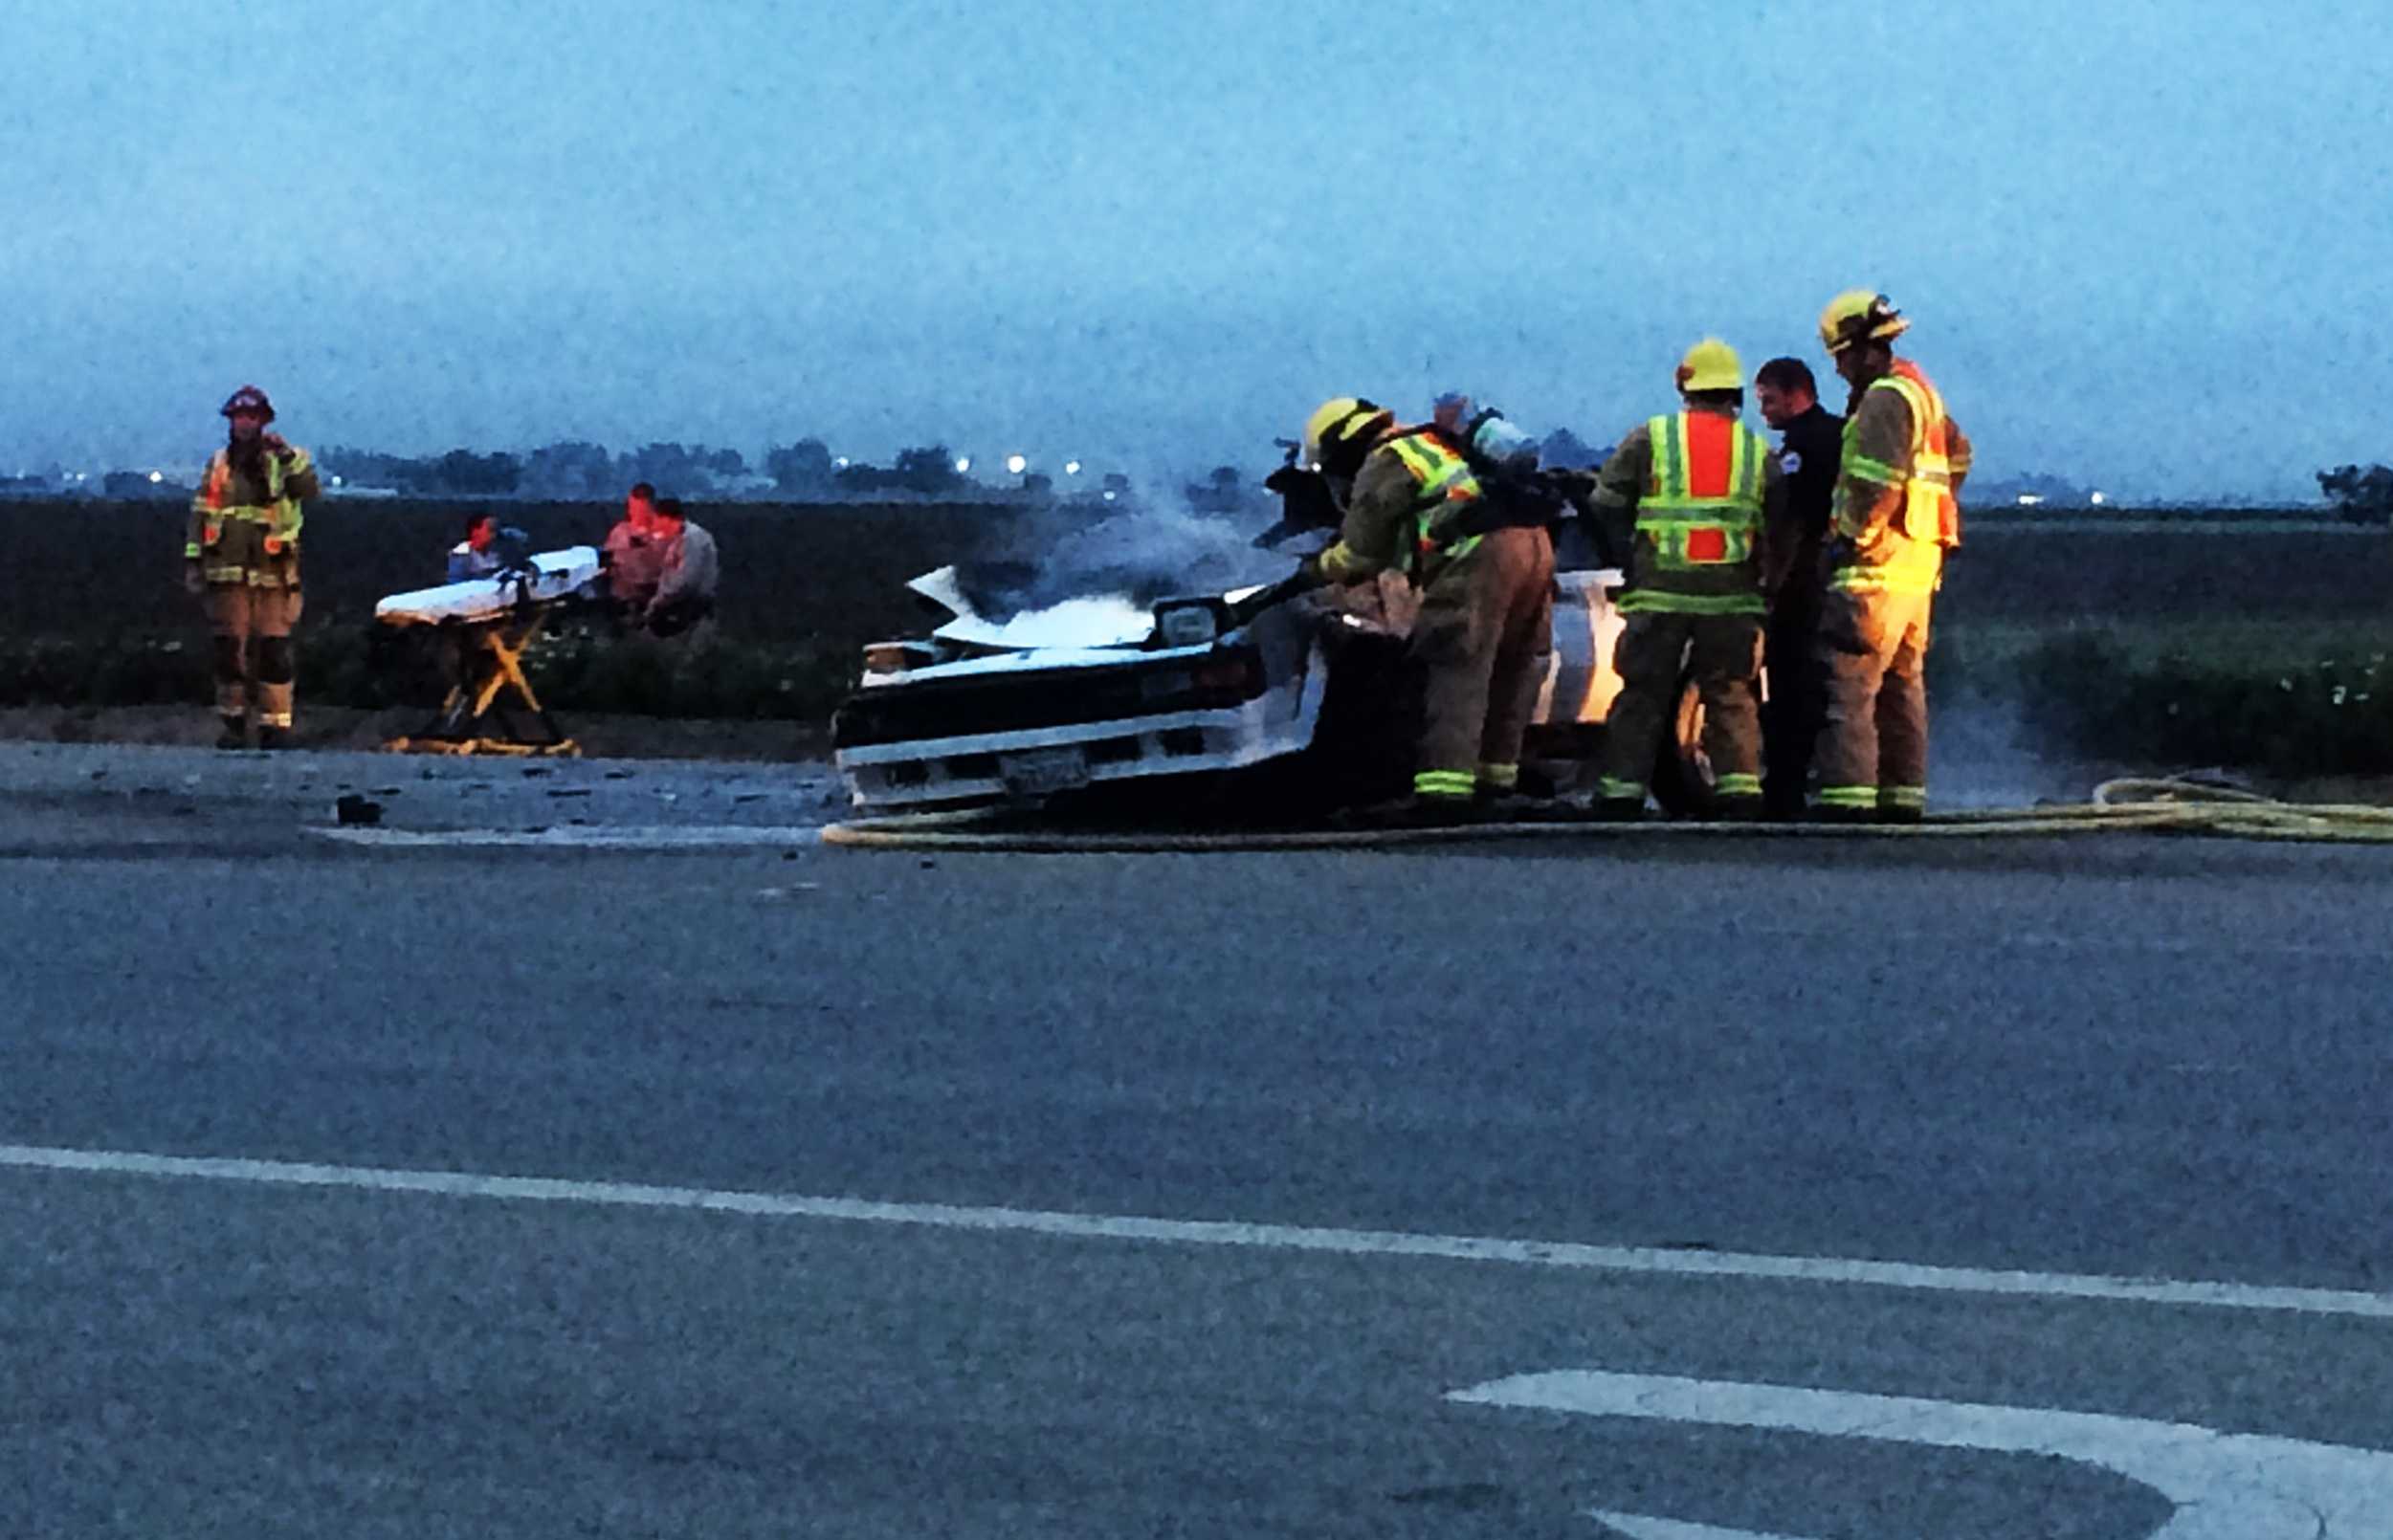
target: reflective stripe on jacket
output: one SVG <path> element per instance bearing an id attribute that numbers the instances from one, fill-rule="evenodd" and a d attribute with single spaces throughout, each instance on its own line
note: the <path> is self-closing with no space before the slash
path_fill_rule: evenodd
<path id="1" fill-rule="evenodd" d="M 262 453 L 263 481 L 234 469 L 229 451 L 219 450 L 212 457 L 192 498 L 185 559 L 204 561 L 205 580 L 210 583 L 246 583 L 263 587 L 297 584 L 296 560 L 303 519 L 303 497 L 313 493 L 316 481 L 308 451 L 295 447 Z"/>
<path id="2" fill-rule="evenodd" d="M 1762 614 L 1761 548 L 1765 481 L 1773 451 L 1758 433 L 1724 412 L 1693 409 L 1649 419 L 1650 465 L 1635 509 L 1631 586 L 1619 598 L 1620 610 L 1706 614 Z"/>
<path id="3" fill-rule="evenodd" d="M 1836 555 L 1830 586 L 1851 592 L 1932 593 L 1940 580 L 1943 550 L 1959 544 L 1960 527 L 1952 461 L 1950 422 L 1940 394 L 1914 363 L 1897 359 L 1889 374 L 1871 383 L 1845 427 L 1832 528 Z M 1864 453 L 1864 423 L 1875 395 L 1882 390 L 1900 402 L 1909 419 L 1909 434 L 1899 464 Z M 1875 517 L 1893 493 L 1892 512 L 1880 522 Z"/>
<path id="4" fill-rule="evenodd" d="M 1320 554 L 1321 575 L 1336 583 L 1359 583 L 1383 571 L 1395 571 L 1425 586 L 1479 545 L 1480 536 L 1459 534 L 1460 516 L 1477 503 L 1483 490 L 1465 459 L 1423 429 L 1406 429 L 1384 439 L 1368 453 L 1347 498 L 1339 539 Z"/>

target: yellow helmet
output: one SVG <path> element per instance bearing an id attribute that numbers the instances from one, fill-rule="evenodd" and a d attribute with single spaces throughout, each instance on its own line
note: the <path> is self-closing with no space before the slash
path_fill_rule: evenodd
<path id="1" fill-rule="evenodd" d="M 1831 356 L 1865 341 L 1888 341 L 1905 331 L 1909 323 L 1882 294 L 1858 288 L 1837 295 L 1824 310 L 1818 322 L 1822 343 Z"/>
<path id="2" fill-rule="evenodd" d="M 1308 418 L 1303 430 L 1303 449 L 1308 460 L 1326 465 L 1358 457 L 1354 451 L 1366 446 L 1382 428 L 1393 422 L 1393 413 L 1362 397 L 1340 397 L 1326 402 Z"/>
<path id="3" fill-rule="evenodd" d="M 1720 339 L 1706 337 L 1687 351 L 1676 370 L 1677 388 L 1686 393 L 1742 389 L 1745 385 L 1740 358 L 1733 347 Z"/>

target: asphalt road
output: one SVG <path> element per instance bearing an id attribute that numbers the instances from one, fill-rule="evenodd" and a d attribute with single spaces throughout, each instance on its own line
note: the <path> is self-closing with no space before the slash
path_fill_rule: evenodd
<path id="1" fill-rule="evenodd" d="M 790 839 L 701 852 L 344 847 L 301 827 L 389 761 L 0 752 L 0 1227 L 11 1262 L 0 1298 L 0 1533 L 11 1535 L 1629 1535 L 1641 1539 L 2393 1534 L 2393 1199 L 2383 1177 L 2393 1076 L 2385 852 L 2088 837 L 2067 843 L 1594 842 L 1213 857 L 861 854 Z M 447 769 L 391 798 L 429 829 L 558 819 L 556 788 L 587 825 L 820 821 L 821 784 L 590 764 L 544 778 Z"/>

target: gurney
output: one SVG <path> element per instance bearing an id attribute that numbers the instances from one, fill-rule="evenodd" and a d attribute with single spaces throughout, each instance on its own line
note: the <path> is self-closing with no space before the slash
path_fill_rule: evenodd
<path id="1" fill-rule="evenodd" d="M 543 708 L 522 670 L 521 657 L 553 614 L 604 599 L 603 561 L 597 548 L 578 546 L 533 556 L 521 565 L 489 577 L 388 596 L 375 606 L 377 623 L 396 628 L 432 627 L 453 643 L 453 678 L 437 715 L 418 732 L 388 739 L 383 747 L 393 752 L 578 756 L 581 749 Z"/>

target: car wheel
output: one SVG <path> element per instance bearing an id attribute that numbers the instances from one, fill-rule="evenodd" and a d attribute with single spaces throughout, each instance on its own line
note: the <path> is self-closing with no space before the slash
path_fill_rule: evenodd
<path id="1" fill-rule="evenodd" d="M 1403 642 L 1375 634 L 1333 635 L 1324 638 L 1328 680 L 1312 745 L 1290 760 L 1286 769 L 1300 780 L 1299 803 L 1310 813 L 1374 803 L 1403 795 L 1411 785 L 1414 751 L 1420 733 L 1421 693 L 1419 672 Z"/>
<path id="2" fill-rule="evenodd" d="M 1552 795 L 1569 797 L 1596 795 L 1604 758 L 1606 727 L 1601 722 L 1533 723 L 1525 732 L 1521 759 L 1524 786 L 1535 781 L 1544 782 Z"/>
<path id="3" fill-rule="evenodd" d="M 1267 826 L 1316 825 L 1341 809 L 1393 800 L 1409 789 L 1418 726 L 1418 681 L 1402 642 L 1382 635 L 1333 633 L 1323 638 L 1324 694 L 1310 743 L 1302 750 L 1222 774 L 1241 824 Z"/>

